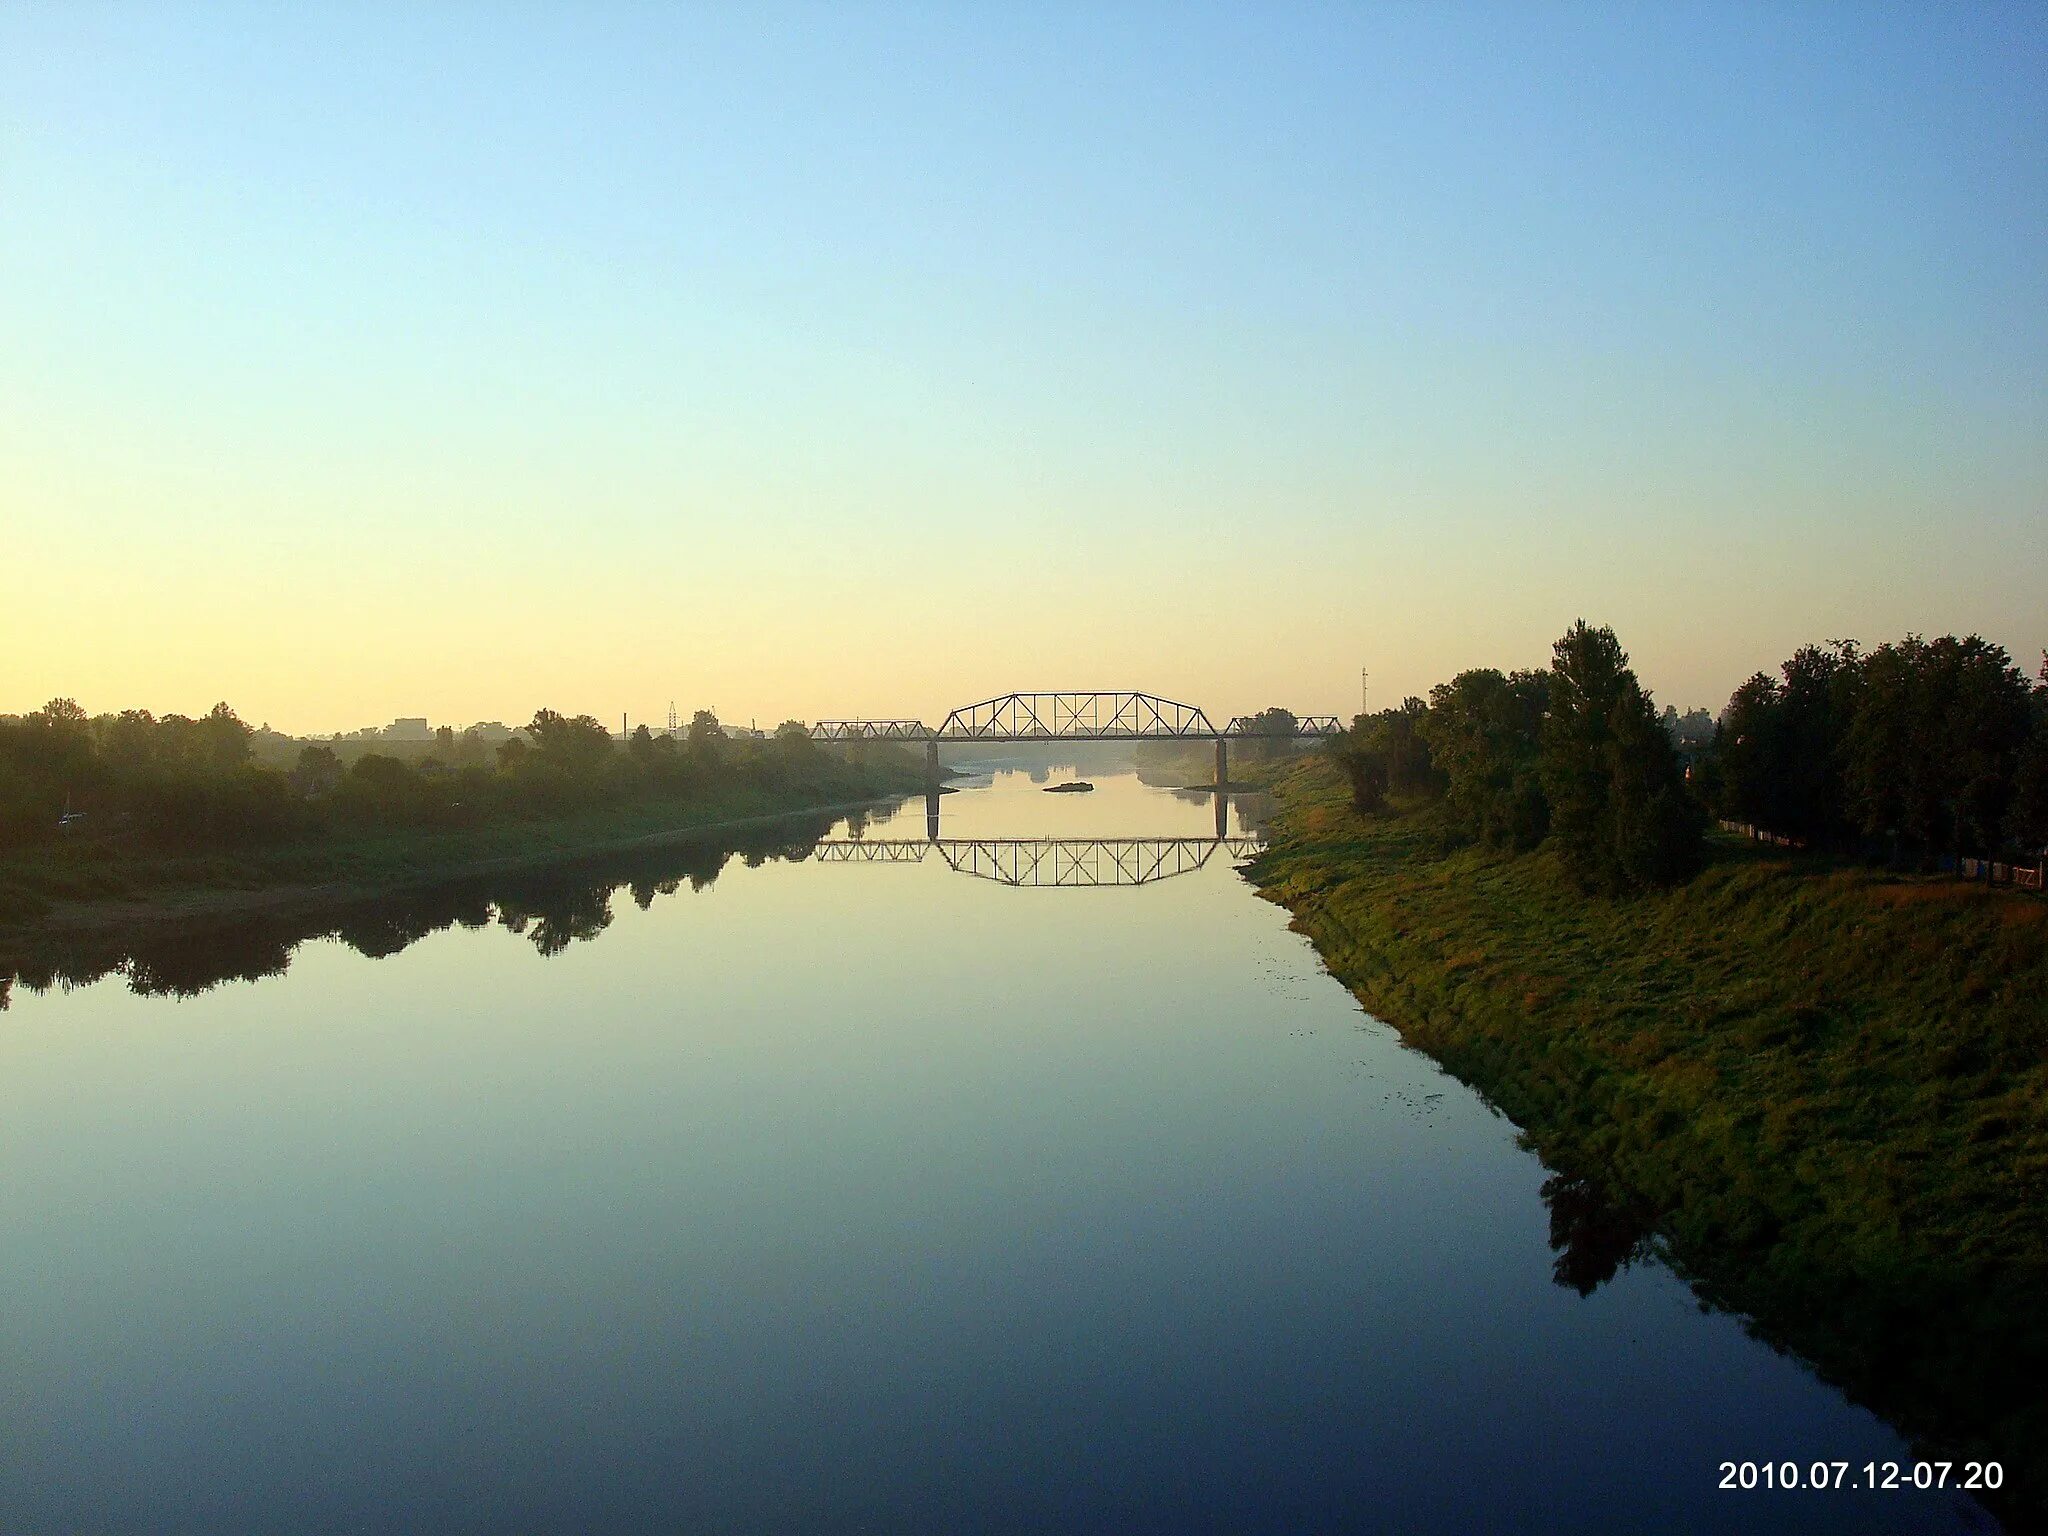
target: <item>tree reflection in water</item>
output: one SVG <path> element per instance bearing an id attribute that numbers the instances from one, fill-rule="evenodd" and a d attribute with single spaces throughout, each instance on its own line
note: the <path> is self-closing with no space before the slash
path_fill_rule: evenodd
<path id="1" fill-rule="evenodd" d="M 1540 1192 L 1549 1213 L 1549 1245 L 1554 1252 L 1553 1275 L 1556 1282 L 1586 1297 L 1621 1271 L 1650 1256 L 1651 1219 L 1643 1213 L 1612 1201 L 1598 1183 L 1555 1173 L 1545 1180 Z"/>
<path id="2" fill-rule="evenodd" d="M 828 815 L 767 821 L 706 838 L 584 858 L 544 869 L 513 872 L 301 911 L 145 925 L 130 933 L 12 935 L 0 950 L 0 1009 L 5 1009 L 15 984 L 32 993 L 86 985 L 118 973 L 137 994 L 191 996 L 226 982 L 283 974 L 300 943 L 332 937 L 372 959 L 393 955 L 434 932 L 457 926 L 476 930 L 495 922 L 530 939 L 542 956 L 551 956 L 603 932 L 612 920 L 612 897 L 624 888 L 643 911 L 658 897 L 709 888 L 734 854 L 754 869 L 771 860 L 803 860 L 838 818 Z"/>

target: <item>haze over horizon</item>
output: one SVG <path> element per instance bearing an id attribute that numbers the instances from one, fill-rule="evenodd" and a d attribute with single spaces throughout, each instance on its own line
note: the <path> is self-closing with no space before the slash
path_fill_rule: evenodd
<path id="1" fill-rule="evenodd" d="M 521 723 L 538 705 L 660 722 L 670 700 L 738 720 L 943 712 L 1008 689 L 1145 688 L 1225 716 L 1270 705 L 1350 716 L 1367 666 L 1376 708 L 1473 666 L 1539 666 L 1573 618 L 1613 625 L 1658 702 L 1718 709 L 1739 681 L 1813 639 L 1979 631 L 2033 671 L 2048 630 L 2048 14 L 2038 8 L 1461 12 L 1126 8 L 1113 12 L 458 10 L 15 4 L 0 16 L 0 520 L 12 575 L 0 614 L 0 713 L 70 695 L 89 708 L 200 712 L 224 697 L 250 721 L 321 734 L 407 716 Z"/>

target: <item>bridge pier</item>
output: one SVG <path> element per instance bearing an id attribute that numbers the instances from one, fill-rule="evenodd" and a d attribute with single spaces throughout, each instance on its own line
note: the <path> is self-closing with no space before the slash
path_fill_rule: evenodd
<path id="1" fill-rule="evenodd" d="M 925 744 L 926 832 L 928 841 L 936 842 L 939 836 L 940 796 L 941 780 L 937 741 L 928 737 Z"/>
<path id="2" fill-rule="evenodd" d="M 1218 736 L 1215 743 L 1215 787 L 1214 794 L 1215 820 L 1215 835 L 1220 839 L 1227 835 L 1228 787 L 1228 751 L 1226 738 Z"/>

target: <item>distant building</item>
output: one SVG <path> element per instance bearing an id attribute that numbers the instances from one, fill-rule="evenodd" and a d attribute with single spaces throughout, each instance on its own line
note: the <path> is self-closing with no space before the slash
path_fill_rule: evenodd
<path id="1" fill-rule="evenodd" d="M 395 741 L 427 741 L 433 738 L 427 717 L 403 717 L 394 720 L 383 732 L 385 739 Z"/>

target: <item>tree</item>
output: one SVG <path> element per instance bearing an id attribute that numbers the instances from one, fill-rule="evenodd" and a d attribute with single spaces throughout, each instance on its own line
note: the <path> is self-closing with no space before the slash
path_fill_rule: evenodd
<path id="1" fill-rule="evenodd" d="M 1364 814 L 1374 814 L 1382 809 L 1388 792 L 1410 796 L 1434 793 L 1442 789 L 1442 778 L 1433 765 L 1430 747 L 1421 727 L 1430 707 L 1421 699 L 1410 696 L 1400 708 L 1356 717 L 1350 729 L 1330 742 L 1330 751 L 1351 785 L 1354 807 Z"/>
<path id="2" fill-rule="evenodd" d="M 2007 815 L 2006 834 L 2021 849 L 2037 853 L 2048 845 L 2048 652 L 2043 652 L 2037 685 L 2030 694 L 2030 727 L 2028 741 L 2019 754 L 2014 769 L 2014 793 Z"/>
<path id="3" fill-rule="evenodd" d="M 526 728 L 536 756 L 542 765 L 573 780 L 592 779 L 612 757 L 614 748 L 609 732 L 602 723 L 588 715 L 566 717 L 550 709 L 539 709 Z"/>
<path id="4" fill-rule="evenodd" d="M 402 824 L 414 820 L 423 807 L 425 786 L 407 762 L 386 754 L 368 753 L 357 759 L 348 769 L 337 790 L 345 807 L 368 820 L 389 824 Z"/>
<path id="5" fill-rule="evenodd" d="M 1844 778 L 1846 807 L 1863 832 L 1904 842 L 1924 857 L 1943 852 L 1991 852 L 2015 797 L 2017 776 L 2032 727 L 2033 706 L 2027 681 L 2002 648 L 1976 637 L 1943 636 L 1931 642 L 1910 634 L 1901 642 L 1884 644 L 1864 658 L 1856 709 L 1844 741 Z"/>
<path id="6" fill-rule="evenodd" d="M 32 727 L 47 732 L 83 732 L 90 726 L 90 717 L 75 700 L 68 698 L 53 698 L 42 709 L 31 714 L 27 719 Z"/>
<path id="7" fill-rule="evenodd" d="M 1430 751 L 1430 770 L 1444 782 L 1444 819 L 1453 830 L 1491 846 L 1522 850 L 1535 847 L 1548 832 L 1549 814 L 1537 772 L 1539 736 L 1549 692 L 1549 674 L 1521 671 L 1506 676 L 1494 669 L 1474 669 L 1434 688 L 1426 714 L 1416 721 L 1416 729 Z"/>
<path id="8" fill-rule="evenodd" d="M 1548 712 L 1540 735 L 1538 770 L 1551 818 L 1551 831 L 1568 869 L 1583 889 L 1613 892 L 1684 880 L 1697 869 L 1701 853 L 1702 818 L 1685 790 L 1676 755 L 1611 628 L 1592 628 L 1581 619 L 1555 643 Z"/>
<path id="9" fill-rule="evenodd" d="M 1299 719 L 1285 707 L 1273 706 L 1256 713 L 1249 721 L 1250 739 L 1243 744 L 1247 760 L 1277 759 L 1293 752 Z"/>
<path id="10" fill-rule="evenodd" d="M 806 725 L 800 720 L 790 719 L 781 723 L 772 735 L 774 747 L 786 762 L 792 765 L 810 762 L 818 756 L 818 749 Z"/>
<path id="11" fill-rule="evenodd" d="M 302 749 L 290 776 L 293 787 L 303 798 L 330 794 L 338 785 L 342 776 L 342 766 L 338 756 L 330 746 L 311 743 Z"/>
<path id="12" fill-rule="evenodd" d="M 1354 809 L 1362 815 L 1375 815 L 1384 809 L 1389 776 L 1384 749 L 1373 739 L 1369 717 L 1360 715 L 1350 731 L 1330 740 L 1329 751 L 1349 784 Z"/>
<path id="13" fill-rule="evenodd" d="M 252 730 L 226 702 L 220 702 L 197 724 L 209 765 L 217 772 L 225 772 L 243 765 L 250 757 Z"/>
<path id="14" fill-rule="evenodd" d="M 1723 811 L 1734 818 L 1774 828 L 1780 815 L 1780 770 L 1785 754 L 1782 737 L 1783 689 L 1776 680 L 1759 671 L 1736 689 L 1720 718 L 1715 751 Z"/>
<path id="15" fill-rule="evenodd" d="M 60 794 L 84 790 L 97 778 L 95 746 L 90 718 L 73 699 L 57 697 L 26 717 L 27 736 L 22 749 L 25 765 Z"/>
<path id="16" fill-rule="evenodd" d="M 157 721 L 147 710 L 124 710 L 117 716 L 104 718 L 100 723 L 100 753 L 103 762 L 118 778 L 132 782 L 146 774 L 157 757 Z"/>
<path id="17" fill-rule="evenodd" d="M 714 713 L 709 710 L 698 710 L 694 714 L 687 730 L 687 743 L 692 757 L 707 767 L 716 767 L 724 761 L 730 740 Z"/>

